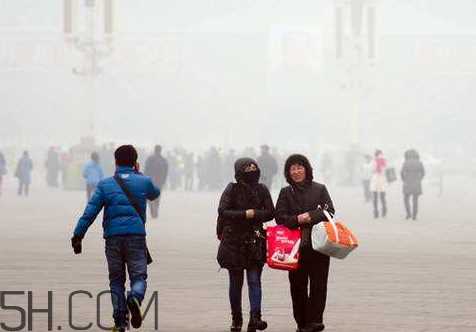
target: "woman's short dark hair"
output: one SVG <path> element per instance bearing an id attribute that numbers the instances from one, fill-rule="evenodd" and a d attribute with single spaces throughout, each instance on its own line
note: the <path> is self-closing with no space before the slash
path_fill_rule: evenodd
<path id="1" fill-rule="evenodd" d="M 126 166 L 131 167 L 135 166 L 136 162 L 137 162 L 138 156 L 136 149 L 131 145 L 123 145 L 116 149 L 116 150 L 114 154 L 116 163 L 116 165 L 121 166 Z"/>
<path id="2" fill-rule="evenodd" d="M 312 182 L 313 180 L 313 170 L 308 158 L 303 155 L 299 154 L 293 154 L 287 158 L 286 163 L 285 161 L 284 174 L 286 179 L 289 184 L 293 184 L 294 182 L 291 177 L 290 174 L 290 169 L 292 165 L 297 164 L 303 166 L 306 170 L 306 177 L 305 181 L 308 182 Z"/>

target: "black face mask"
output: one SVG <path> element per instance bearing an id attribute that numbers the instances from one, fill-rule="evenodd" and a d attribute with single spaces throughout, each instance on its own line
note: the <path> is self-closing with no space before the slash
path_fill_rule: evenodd
<path id="1" fill-rule="evenodd" d="M 257 169 L 256 171 L 246 172 L 244 172 L 242 178 L 244 183 L 252 185 L 253 184 L 257 184 L 259 180 L 260 176 L 260 173 Z"/>

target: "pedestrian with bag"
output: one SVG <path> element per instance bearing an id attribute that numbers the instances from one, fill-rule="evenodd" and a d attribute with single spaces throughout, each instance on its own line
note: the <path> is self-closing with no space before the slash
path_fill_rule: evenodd
<path id="1" fill-rule="evenodd" d="M 385 175 L 385 171 L 387 167 L 387 161 L 384 156 L 382 150 L 376 150 L 374 155 L 373 166 L 373 171 L 370 183 L 370 189 L 372 193 L 373 197 L 373 213 L 376 220 L 380 215 L 385 219 L 387 212 L 386 192 L 387 184 L 387 180 Z M 381 214 L 379 211 L 379 200 L 380 198 L 381 210 Z"/>
<path id="2" fill-rule="evenodd" d="M 261 319 L 261 307 L 262 297 L 261 276 L 266 257 L 266 234 L 263 228 L 263 223 L 272 220 L 274 216 L 274 207 L 270 193 L 264 184 L 259 183 L 260 175 L 260 170 L 256 161 L 250 158 L 241 158 L 236 161 L 234 166 L 236 183 L 229 183 L 221 197 L 218 210 L 217 233 L 220 243 L 217 255 L 217 259 L 220 266 L 228 270 L 229 274 L 229 297 L 232 315 L 232 324 L 229 330 L 233 332 L 241 331 L 243 322 L 242 309 L 242 290 L 245 270 L 247 279 L 250 304 L 250 317 L 247 329 L 248 332 L 267 329 L 267 323 Z"/>
<path id="3" fill-rule="evenodd" d="M 297 332 L 312 332 L 324 330 L 323 315 L 325 309 L 327 294 L 327 286 L 330 260 L 329 256 L 324 255 L 312 249 L 311 240 L 311 231 L 313 226 L 327 219 L 322 210 L 325 209 L 332 214 L 335 212 L 331 198 L 325 185 L 313 181 L 313 170 L 309 161 L 305 156 L 298 154 L 293 154 L 285 161 L 284 174 L 289 186 L 282 188 L 276 206 L 276 221 L 278 225 L 284 225 L 290 229 L 301 229 L 301 234 L 299 264 L 299 269 L 289 272 L 289 278 L 294 318 L 297 324 Z"/>
<path id="4" fill-rule="evenodd" d="M 103 224 L 105 243 L 105 251 L 108 265 L 113 314 L 115 325 L 114 331 L 124 332 L 128 324 L 127 317 L 130 317 L 131 326 L 138 329 L 142 323 L 142 316 L 140 307 L 145 295 L 147 284 L 147 264 L 151 262 L 146 243 L 145 217 L 146 205 L 146 200 L 153 200 L 160 196 L 160 190 L 155 186 L 150 178 L 139 173 L 138 156 L 136 149 L 131 145 L 125 145 L 118 148 L 115 152 L 116 169 L 114 177 L 110 177 L 100 181 L 82 216 L 79 220 L 74 230 L 74 235 L 71 240 L 75 255 L 82 252 L 82 241 L 89 227 L 93 223 L 100 211 L 104 208 Z M 125 296 L 126 266 L 129 276 L 131 290 Z"/>

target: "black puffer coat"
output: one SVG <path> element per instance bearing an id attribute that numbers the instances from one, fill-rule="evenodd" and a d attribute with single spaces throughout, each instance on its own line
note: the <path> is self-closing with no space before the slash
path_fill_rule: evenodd
<path id="1" fill-rule="evenodd" d="M 405 160 L 402 167 L 401 172 L 401 176 L 403 183 L 403 193 L 407 195 L 413 194 L 414 195 L 422 195 L 422 179 L 424 178 L 425 174 L 424 166 L 420 160 L 419 154 L 414 150 L 409 150 L 405 152 Z"/>
<path id="2" fill-rule="evenodd" d="M 307 158 L 301 155 L 292 155 L 287 160 L 285 166 L 285 177 L 290 185 L 281 189 L 276 206 L 276 222 L 286 226 L 291 229 L 301 227 L 301 248 L 311 248 L 311 232 L 312 226 L 322 221 L 327 220 L 323 212 L 317 207 L 325 208 L 332 214 L 335 212 L 332 200 L 325 185 L 319 183 L 313 182 L 313 170 Z M 292 164 L 299 164 L 304 166 L 306 170 L 306 178 L 303 184 L 297 184 L 291 179 L 289 171 Z M 311 217 L 311 223 L 305 225 L 299 226 L 297 216 L 308 211 Z"/>
<path id="3" fill-rule="evenodd" d="M 263 266 L 266 259 L 266 234 L 263 229 L 262 224 L 274 218 L 274 207 L 271 196 L 267 188 L 262 184 L 257 183 L 253 184 L 248 184 L 243 181 L 244 169 L 252 163 L 258 166 L 255 160 L 247 158 L 241 158 L 235 164 L 235 177 L 238 183 L 229 183 L 221 197 L 218 210 L 217 231 L 217 235 L 221 240 L 217 256 L 218 263 L 222 268 L 231 269 L 248 269 Z M 255 217 L 252 219 L 246 219 L 246 210 L 255 209 Z"/>

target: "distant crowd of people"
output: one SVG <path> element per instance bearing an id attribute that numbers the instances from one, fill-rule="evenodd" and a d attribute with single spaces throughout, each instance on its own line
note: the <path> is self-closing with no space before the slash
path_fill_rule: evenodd
<path id="1" fill-rule="evenodd" d="M 264 145 L 261 148 L 261 154 L 257 155 L 253 148 L 248 148 L 239 153 L 232 149 L 222 153 L 218 148 L 212 147 L 203 154 L 196 156 L 193 152 L 189 152 L 182 148 L 178 148 L 168 152 L 164 157 L 168 164 L 168 179 L 166 187 L 169 190 L 183 190 L 190 191 L 194 190 L 201 191 L 214 191 L 221 190 L 226 182 L 233 178 L 233 174 L 230 170 L 237 158 L 243 155 L 250 155 L 258 160 L 263 170 L 263 181 L 270 188 L 272 187 L 278 168 L 279 155 L 270 153 L 270 146 Z"/>
<path id="2" fill-rule="evenodd" d="M 261 181 L 270 191 L 283 184 L 284 178 L 278 175 L 278 170 L 284 166 L 284 159 L 277 151 L 266 145 L 261 145 L 259 155 L 251 147 L 238 152 L 232 149 L 224 152 L 214 146 L 198 156 L 181 147 L 169 150 L 164 156 L 162 146 L 156 145 L 150 155 L 142 154 L 143 173 L 151 177 L 155 185 L 164 190 L 207 191 L 220 191 L 226 183 L 234 178 L 233 167 L 235 161 L 242 156 L 248 156 L 257 161 L 261 171 Z M 351 149 L 344 154 L 344 166 L 340 168 L 336 165 L 335 158 L 328 152 L 322 154 L 321 158 L 316 158 L 318 167 L 318 176 L 320 181 L 329 184 L 335 183 L 345 185 L 362 182 L 364 201 L 372 203 L 374 218 L 386 217 L 388 210 L 386 193 L 388 184 L 397 180 L 396 170 L 389 163 L 381 150 L 375 151 L 374 155 L 364 154 L 355 149 Z M 417 219 L 419 198 L 422 193 L 422 180 L 425 175 L 425 169 L 417 151 L 412 149 L 404 152 L 404 161 L 399 174 L 403 184 L 403 200 L 407 219 Z M 114 175 L 113 145 L 101 148 L 89 154 L 89 160 L 82 162 L 81 169 L 74 177 L 77 184 L 83 181 L 88 201 L 99 183 L 105 177 Z M 51 187 L 59 187 L 61 178 L 64 186 L 69 177 L 71 153 L 62 153 L 56 148 L 52 147 L 48 150 L 44 164 L 46 172 L 46 184 Z M 18 181 L 18 195 L 28 196 L 32 180 L 33 162 L 28 151 L 24 151 L 21 157 L 17 162 L 14 174 Z M 5 157 L 0 151 L 0 196 L 2 192 L 2 181 L 7 173 L 7 162 Z M 160 201 L 156 200 L 150 203 L 150 211 L 153 218 L 158 217 Z M 336 175 L 340 172 L 340 178 Z"/>

